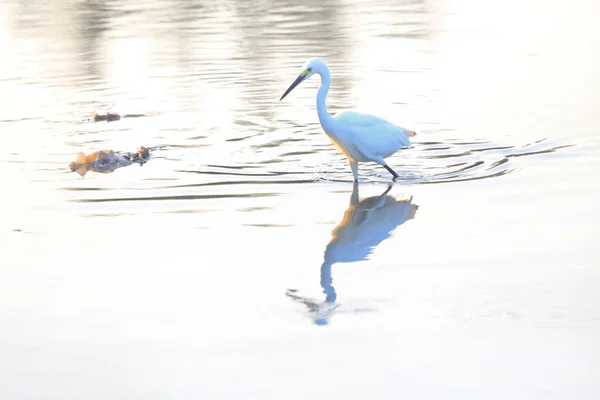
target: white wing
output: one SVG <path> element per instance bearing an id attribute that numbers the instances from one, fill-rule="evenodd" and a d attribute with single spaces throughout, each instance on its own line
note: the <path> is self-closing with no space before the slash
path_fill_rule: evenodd
<path id="1" fill-rule="evenodd" d="M 338 122 L 341 129 L 350 135 L 355 149 L 359 150 L 364 156 L 370 159 L 382 159 L 388 157 L 403 147 L 410 146 L 411 142 L 409 138 L 415 135 L 415 132 L 398 126 L 382 118 L 375 116 L 352 111 L 345 111 L 338 114 L 334 117 Z"/>

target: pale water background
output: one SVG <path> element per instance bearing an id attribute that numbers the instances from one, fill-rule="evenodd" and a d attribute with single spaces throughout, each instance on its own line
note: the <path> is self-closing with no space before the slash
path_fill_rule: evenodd
<path id="1" fill-rule="evenodd" d="M 347 1 L 26 1 L 5 0 L 0 3 L 0 165 L 4 190 L 0 202 L 0 399 L 416 399 L 596 399 L 600 397 L 600 262 L 598 258 L 600 158 L 600 7 L 596 1 L 479 1 L 475 0 Z M 350 107 L 371 111 L 418 132 L 412 148 L 401 151 L 387 161 L 402 177 L 384 197 L 390 176 L 381 166 L 361 165 L 361 182 L 354 193 L 349 165 L 321 131 L 314 106 L 318 77 L 304 83 L 282 102 L 277 101 L 311 55 L 323 57 L 331 66 L 332 86 L 328 102 L 331 113 Z M 141 145 L 152 148 L 150 161 L 104 174 L 90 172 L 82 178 L 67 167 L 80 151 L 136 151 Z M 89 121 L 93 111 L 143 115 L 109 123 Z M 354 194 L 364 201 L 350 206 Z"/>

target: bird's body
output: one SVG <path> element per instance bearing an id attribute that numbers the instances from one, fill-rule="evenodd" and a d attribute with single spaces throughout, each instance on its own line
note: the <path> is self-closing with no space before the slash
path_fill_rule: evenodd
<path id="1" fill-rule="evenodd" d="M 355 181 L 358 181 L 358 162 L 374 162 L 385 167 L 395 179 L 399 176 L 387 165 L 384 159 L 392 155 L 400 149 L 411 145 L 410 137 L 415 136 L 415 132 L 398 126 L 380 117 L 355 111 L 343 111 L 332 117 L 327 110 L 326 99 L 331 80 L 329 68 L 323 60 L 313 57 L 304 64 L 303 71 L 281 98 L 282 99 L 301 82 L 316 73 L 321 76 L 321 83 L 317 95 L 317 108 L 320 124 L 327 135 L 341 152 L 348 158 Z"/>
<path id="2" fill-rule="evenodd" d="M 332 139 L 343 143 L 344 152 L 350 160 L 358 162 L 365 162 L 372 161 L 382 164 L 384 159 L 390 156 L 403 147 L 410 146 L 411 142 L 409 138 L 410 132 L 403 129 L 379 117 L 354 111 L 343 111 L 333 117 L 335 123 L 335 127 L 327 133 Z"/>

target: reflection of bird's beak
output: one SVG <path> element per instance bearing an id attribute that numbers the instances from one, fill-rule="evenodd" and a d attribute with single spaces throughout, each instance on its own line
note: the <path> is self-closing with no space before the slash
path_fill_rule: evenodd
<path id="1" fill-rule="evenodd" d="M 284 99 L 289 93 L 305 79 L 307 75 L 305 74 L 300 74 L 296 79 L 285 92 L 282 96 L 281 95 L 280 101 Z"/>

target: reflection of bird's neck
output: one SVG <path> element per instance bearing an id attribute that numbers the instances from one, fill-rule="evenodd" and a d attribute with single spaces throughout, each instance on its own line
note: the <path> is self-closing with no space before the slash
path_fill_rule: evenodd
<path id="1" fill-rule="evenodd" d="M 320 122 L 323 128 L 328 134 L 332 133 L 333 120 L 331 116 L 327 110 L 326 102 L 328 91 L 330 87 L 330 74 L 329 69 L 325 67 L 319 74 L 321 78 L 321 83 L 317 95 L 317 109 Z"/>
<path id="2" fill-rule="evenodd" d="M 334 288 L 332 284 L 332 277 L 331 272 L 332 264 L 326 260 L 325 260 L 321 268 L 321 278 L 320 282 L 323 289 L 323 293 L 326 294 L 326 298 L 325 303 L 335 303 L 337 295 Z"/>

